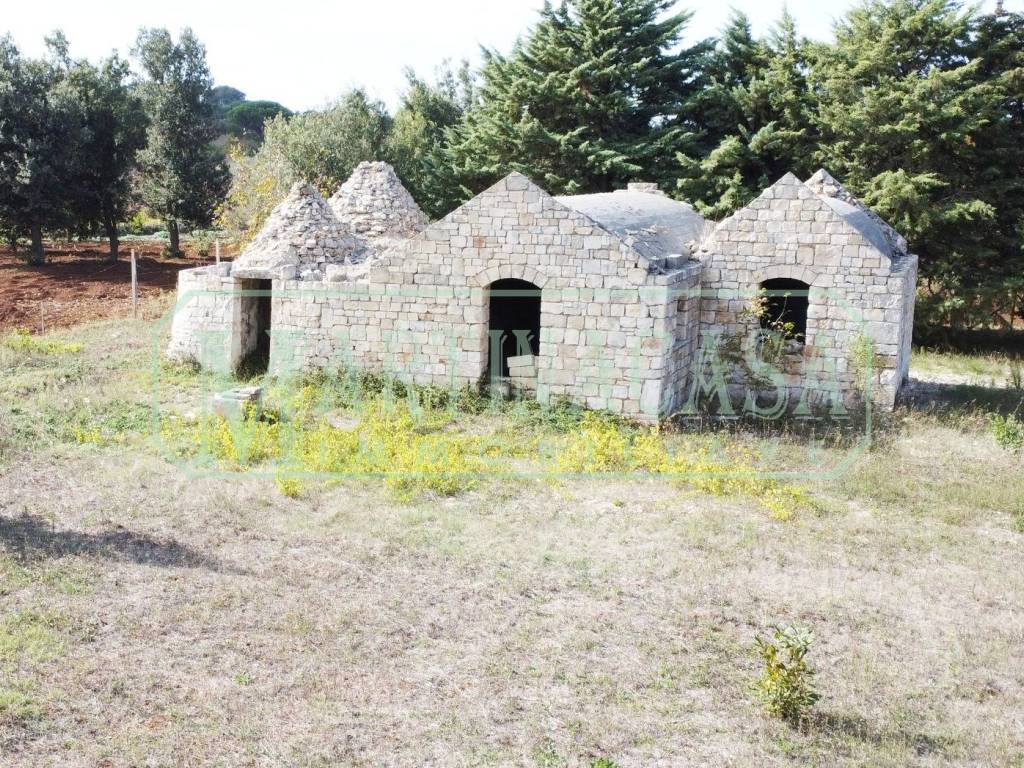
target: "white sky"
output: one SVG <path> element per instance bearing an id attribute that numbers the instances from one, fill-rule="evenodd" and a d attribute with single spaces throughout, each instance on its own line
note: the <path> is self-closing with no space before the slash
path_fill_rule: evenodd
<path id="1" fill-rule="evenodd" d="M 43 51 L 42 37 L 57 28 L 65 30 L 74 56 L 96 59 L 115 49 L 126 55 L 141 26 L 163 26 L 174 32 L 190 25 L 207 48 L 209 65 L 217 83 L 238 87 L 251 99 L 270 99 L 297 111 L 321 106 L 349 87 L 360 85 L 393 107 L 404 84 L 402 69 L 407 65 L 428 76 L 443 59 L 479 61 L 480 44 L 506 51 L 518 36 L 533 23 L 543 0 L 298 0 L 285 3 L 254 0 L 114 0 L 102 3 L 85 0 L 0 0 L 0 35 L 9 32 L 22 51 L 33 56 Z M 733 6 L 748 13 L 758 34 L 767 30 L 787 3 L 803 34 L 818 39 L 829 38 L 832 20 L 854 4 L 852 0 L 725 0 L 682 0 L 680 6 L 696 11 L 687 35 L 689 42 L 718 33 Z M 1024 10 L 1024 0 L 1006 0 L 1007 10 Z M 993 8 L 996 0 L 983 0 L 983 7 Z"/>

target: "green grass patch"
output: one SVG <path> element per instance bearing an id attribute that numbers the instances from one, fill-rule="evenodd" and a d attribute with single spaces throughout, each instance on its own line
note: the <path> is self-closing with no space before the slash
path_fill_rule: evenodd
<path id="1" fill-rule="evenodd" d="M 84 344 L 80 342 L 66 341 L 46 336 L 36 336 L 26 329 L 18 329 L 0 339 L 0 345 L 12 351 L 20 353 L 32 353 L 46 355 L 61 355 L 76 354 L 82 352 L 84 348 Z"/>
<path id="2" fill-rule="evenodd" d="M 25 565 L 11 555 L 0 554 L 0 597 L 16 593 L 20 590 L 38 585 L 57 593 L 68 596 L 86 595 L 92 592 L 92 579 L 84 568 L 63 560 L 44 560 Z"/>
<path id="3" fill-rule="evenodd" d="M 971 379 L 970 383 L 979 384 L 1013 385 L 1016 381 L 1019 389 L 1021 385 L 1015 374 L 1019 377 L 1022 361 L 1018 356 L 998 353 L 978 354 L 967 354 L 949 351 L 937 351 L 917 348 L 913 351 L 911 365 L 915 370 L 936 374 L 951 374 Z"/>
<path id="4" fill-rule="evenodd" d="M 24 724 L 42 719 L 44 713 L 43 706 L 37 697 L 34 687 L 26 683 L 14 681 L 5 681 L 0 684 L 0 725 L 7 724 Z"/>
<path id="5" fill-rule="evenodd" d="M 63 633 L 68 627 L 67 617 L 54 612 L 41 612 L 33 610 L 22 610 L 8 615 L 0 619 L 0 663 L 7 664 L 41 663 L 54 660 L 63 654 L 66 646 Z"/>

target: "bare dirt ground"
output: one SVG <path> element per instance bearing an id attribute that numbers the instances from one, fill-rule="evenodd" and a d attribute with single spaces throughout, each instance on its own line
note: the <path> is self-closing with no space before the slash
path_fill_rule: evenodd
<path id="1" fill-rule="evenodd" d="M 160 256 L 165 244 L 158 241 L 135 241 L 122 244 L 119 262 L 112 264 L 106 263 L 107 242 L 81 242 L 65 244 L 46 244 L 47 264 L 36 267 L 27 266 L 22 258 L 11 253 L 9 249 L 0 249 L 0 332 L 24 327 L 35 333 L 55 328 L 68 327 L 84 321 L 124 315 L 131 311 L 129 252 L 134 247 L 138 256 L 137 268 L 141 297 L 151 297 L 175 288 L 177 271 L 204 263 L 185 248 L 185 258 L 171 259 Z"/>
<path id="2" fill-rule="evenodd" d="M 1024 747 L 1024 464 L 993 441 L 982 419 L 903 412 L 884 438 L 844 476 L 809 482 L 817 505 L 782 523 L 748 500 L 705 495 L 658 479 L 507 479 L 459 495 L 399 501 L 373 478 L 306 487 L 296 499 L 282 495 L 271 478 L 240 474 L 195 478 L 146 443 L 148 324 L 128 319 L 57 335 L 84 345 L 83 352 L 9 359 L 0 378 L 0 508 L 0 766 L 567 766 L 872 766 L 987 766 L 1022 768 Z M 802 728 L 766 718 L 750 688 L 760 669 L 753 638 L 790 621 L 811 626 L 817 636 L 810 657 L 822 697 Z M 100 445 L 61 437 L 62 426 L 81 412 L 123 415 L 142 408 L 142 431 L 127 442 Z"/>

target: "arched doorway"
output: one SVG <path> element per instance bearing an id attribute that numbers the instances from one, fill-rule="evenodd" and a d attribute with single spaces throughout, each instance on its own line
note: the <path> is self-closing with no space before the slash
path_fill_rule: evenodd
<path id="1" fill-rule="evenodd" d="M 495 281 L 488 287 L 489 315 L 489 338 L 488 367 L 491 377 L 499 376 L 506 377 L 510 375 L 508 359 L 539 354 L 541 302 L 541 288 L 524 280 L 508 278 Z"/>
<path id="2" fill-rule="evenodd" d="M 768 279 L 761 283 L 762 294 L 765 300 L 764 310 L 760 318 L 761 327 L 772 332 L 784 332 L 787 338 L 800 344 L 806 344 L 807 338 L 810 285 L 799 280 L 787 278 Z"/>

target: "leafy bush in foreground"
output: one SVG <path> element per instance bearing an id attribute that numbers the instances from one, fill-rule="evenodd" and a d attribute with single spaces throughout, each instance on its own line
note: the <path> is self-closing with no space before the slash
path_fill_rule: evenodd
<path id="1" fill-rule="evenodd" d="M 1014 415 L 1004 416 L 995 414 L 990 417 L 990 429 L 997 442 L 1003 447 L 1014 452 L 1018 452 L 1024 449 L 1024 423 Z"/>
<path id="2" fill-rule="evenodd" d="M 765 668 L 754 686 L 755 695 L 764 705 L 769 714 L 792 723 L 798 722 L 819 698 L 813 684 L 814 670 L 806 663 L 806 657 L 814 641 L 814 634 L 809 628 L 792 626 L 776 627 L 772 640 L 766 640 L 760 637 L 756 638 L 757 647 Z"/>

